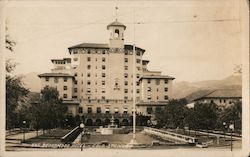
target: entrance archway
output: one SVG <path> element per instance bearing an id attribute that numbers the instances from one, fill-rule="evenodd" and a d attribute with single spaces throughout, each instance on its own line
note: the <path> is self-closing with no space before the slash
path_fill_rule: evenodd
<path id="1" fill-rule="evenodd" d="M 114 124 L 118 126 L 119 127 L 120 127 L 120 123 L 119 119 L 114 119 Z"/>
<path id="2" fill-rule="evenodd" d="M 129 125 L 129 121 L 127 119 L 123 119 L 121 123 L 122 126 L 128 126 Z"/>
<path id="3" fill-rule="evenodd" d="M 102 124 L 102 123 L 101 119 L 96 119 L 95 124 L 97 126 L 101 126 Z"/>
<path id="4" fill-rule="evenodd" d="M 86 122 L 87 127 L 88 126 L 92 126 L 93 124 L 93 120 L 91 119 L 87 119 Z"/>
<path id="5" fill-rule="evenodd" d="M 110 119 L 105 119 L 104 124 L 105 125 L 109 125 L 110 123 Z"/>

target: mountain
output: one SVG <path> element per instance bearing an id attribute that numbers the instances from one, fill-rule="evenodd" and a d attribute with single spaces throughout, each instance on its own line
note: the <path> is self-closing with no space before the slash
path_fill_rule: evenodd
<path id="1" fill-rule="evenodd" d="M 216 89 L 240 89 L 242 85 L 242 76 L 240 75 L 232 75 L 230 76 L 225 78 L 221 80 L 209 80 L 194 82 L 177 82 L 173 84 L 173 98 L 179 99 L 180 98 L 185 98 L 189 101 L 191 101 L 194 99 L 209 93 L 210 92 Z"/>
<path id="2" fill-rule="evenodd" d="M 23 75 L 23 80 L 22 78 L 25 87 L 29 89 L 32 92 L 40 92 L 41 88 L 40 79 L 38 76 L 38 73 L 32 72 L 30 73 L 28 73 Z"/>

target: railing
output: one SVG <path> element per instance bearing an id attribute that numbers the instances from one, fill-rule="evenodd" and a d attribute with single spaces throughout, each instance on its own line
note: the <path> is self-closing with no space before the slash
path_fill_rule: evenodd
<path id="1" fill-rule="evenodd" d="M 80 103 L 81 102 L 84 102 L 89 104 L 96 103 L 104 103 L 102 104 L 109 103 L 131 103 L 134 101 L 132 100 L 124 100 L 116 99 L 118 100 L 114 99 L 81 99 Z"/>
<path id="2" fill-rule="evenodd" d="M 69 144 L 73 142 L 82 131 L 82 129 L 78 126 L 76 127 L 64 136 L 61 138 L 61 141 L 66 144 Z"/>
<path id="3" fill-rule="evenodd" d="M 116 118 L 128 118 L 132 115 L 126 114 L 122 114 L 116 113 L 112 114 L 108 113 L 88 113 L 90 114 L 86 113 L 82 115 L 86 118 L 112 118 L 113 115 L 115 119 Z"/>
<path id="4" fill-rule="evenodd" d="M 197 138 L 189 136 L 184 135 L 171 132 L 163 130 L 153 128 L 145 127 L 144 128 L 144 132 L 149 134 L 152 135 L 156 136 L 163 139 L 174 142 L 180 142 L 193 144 L 197 142 L 198 140 Z"/>

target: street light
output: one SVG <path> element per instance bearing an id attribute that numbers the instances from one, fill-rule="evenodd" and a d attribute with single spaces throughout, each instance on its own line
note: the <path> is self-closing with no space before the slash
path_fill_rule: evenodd
<path id="1" fill-rule="evenodd" d="M 80 126 L 79 126 L 82 131 L 81 134 L 81 151 L 83 151 L 83 138 L 84 132 L 83 128 L 86 126 L 81 122 Z"/>
<path id="2" fill-rule="evenodd" d="M 225 137 L 225 136 L 226 132 L 225 134 L 226 130 L 227 126 L 226 127 L 226 122 L 223 122 L 224 130 L 224 139 Z"/>
<path id="3" fill-rule="evenodd" d="M 26 121 L 24 119 L 23 124 L 23 142 L 25 142 L 25 131 Z"/>
<path id="4" fill-rule="evenodd" d="M 231 124 L 230 123 L 229 128 L 231 132 L 231 152 L 233 148 L 232 137 L 232 133 L 234 129 L 234 125 L 232 121 Z"/>

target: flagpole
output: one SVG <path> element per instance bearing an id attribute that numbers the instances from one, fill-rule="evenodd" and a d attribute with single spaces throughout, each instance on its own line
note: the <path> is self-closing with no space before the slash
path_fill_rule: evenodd
<path id="1" fill-rule="evenodd" d="M 135 114 L 136 110 L 136 85 L 135 87 L 136 83 L 136 62 L 135 47 L 135 9 L 133 12 L 133 41 L 134 39 L 133 43 L 134 41 L 133 46 L 133 141 L 135 142 L 136 138 L 136 134 L 135 136 L 136 130 L 136 112 Z"/>

